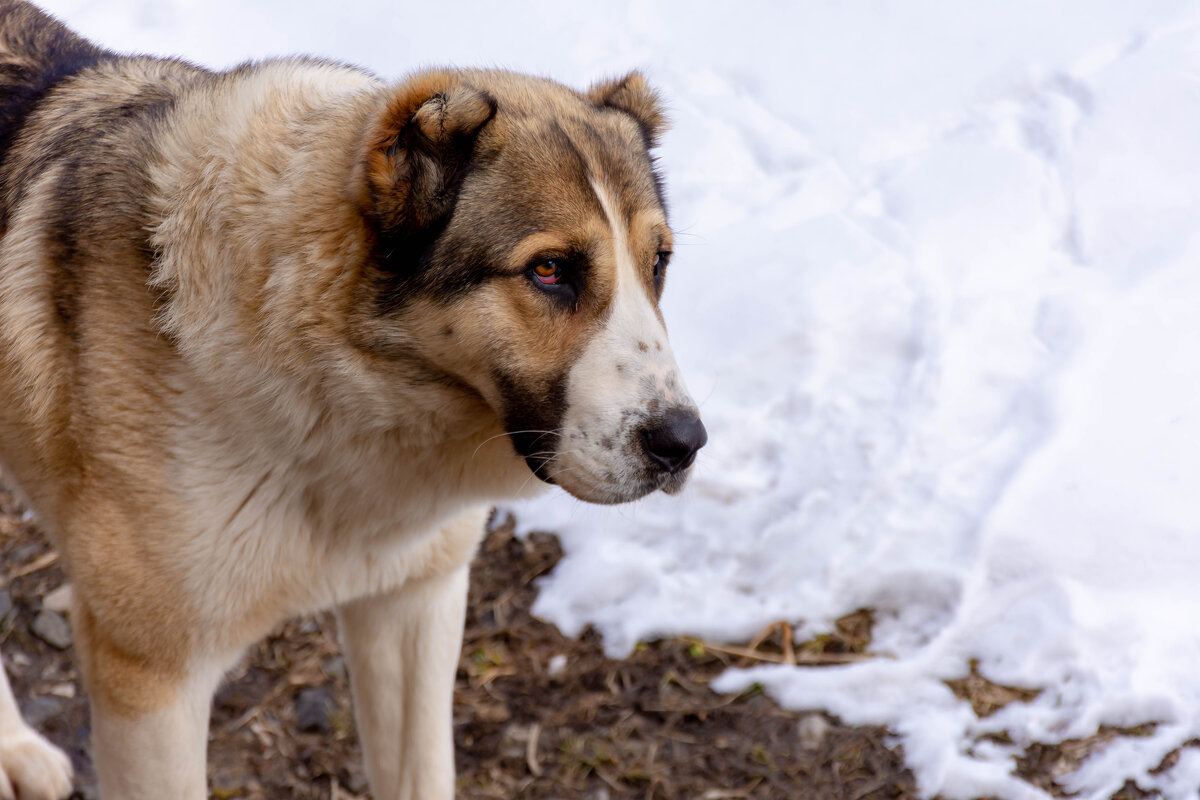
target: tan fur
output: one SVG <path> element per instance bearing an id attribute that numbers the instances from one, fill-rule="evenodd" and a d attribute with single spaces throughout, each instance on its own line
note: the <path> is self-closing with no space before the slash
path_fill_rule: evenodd
<path id="1" fill-rule="evenodd" d="M 25 3 L 0 0 L 0 67 L 0 134 L 0 327 L 0 458 L 37 510 L 74 583 L 73 626 L 93 707 L 99 775 L 106 798 L 203 797 L 203 729 L 210 691 L 244 648 L 291 614 L 339 606 L 358 634 L 393 653 L 378 663 L 358 644 L 355 695 L 383 705 L 372 719 L 367 758 L 376 797 L 449 797 L 448 742 L 427 746 L 406 724 L 442 728 L 450 697 L 442 675 L 452 676 L 467 564 L 481 533 L 480 508 L 537 490 L 533 469 L 585 499 L 612 502 L 681 487 L 687 471 L 666 473 L 648 461 L 640 438 L 663 402 L 695 414 L 665 346 L 652 263 L 672 242 L 646 148 L 664 128 L 659 102 L 638 74 L 579 93 L 550 81 L 497 71 L 429 71 L 392 85 L 353 68 L 305 59 L 270 61 L 217 75 L 181 62 L 116 56 L 93 47 Z M 547 258 L 572 263 L 579 288 L 573 300 L 537 285 L 529 266 Z M 386 710 L 392 681 L 406 687 L 395 696 L 424 710 L 416 716 Z M 406 614 L 421 635 L 386 628 Z"/>

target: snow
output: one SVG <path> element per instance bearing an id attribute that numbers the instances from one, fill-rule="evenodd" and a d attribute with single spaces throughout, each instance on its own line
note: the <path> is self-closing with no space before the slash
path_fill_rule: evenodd
<path id="1" fill-rule="evenodd" d="M 546 2 L 462 3 L 452 11 L 372 0 L 344 4 L 178 0 L 56 0 L 46 4 L 92 38 L 122 49 L 178 54 L 218 67 L 270 53 L 317 52 L 395 75 L 429 63 L 497 65 L 547 74 L 576 85 L 639 66 L 665 92 L 675 126 L 660 151 L 681 243 L 669 277 L 665 310 L 677 354 L 712 435 L 686 495 L 600 510 L 557 494 L 517 510 L 523 526 L 560 531 L 568 555 L 543 586 L 537 611 L 571 634 L 593 623 L 616 655 L 651 636 L 677 634 L 743 641 L 776 619 L 803 623 L 804 634 L 826 630 L 837 616 L 867 605 L 879 615 L 874 662 L 824 669 L 772 667 L 729 672 L 718 685 L 732 691 L 757 681 L 784 704 L 892 727 L 927 796 L 1046 798 L 1011 774 L 1014 757 L 1029 743 L 1089 735 L 1101 725 L 1157 724 L 1150 736 L 1114 740 L 1065 780 L 1083 798 L 1106 798 L 1130 778 L 1170 799 L 1200 797 L 1200 754 L 1190 749 L 1162 775 L 1148 774 L 1167 752 L 1200 733 L 1200 588 L 1200 312 L 1200 8 L 1183 0 L 941 3 L 936 1 L 702 5 L 662 0 L 632 0 L 588 7 Z M 966 674 L 970 658 L 994 681 L 1044 690 L 981 721 L 942 682 Z M 979 740 L 1003 730 L 1014 746 Z"/>

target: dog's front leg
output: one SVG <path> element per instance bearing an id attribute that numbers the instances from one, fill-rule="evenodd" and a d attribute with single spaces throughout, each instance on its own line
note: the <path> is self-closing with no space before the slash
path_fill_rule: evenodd
<path id="1" fill-rule="evenodd" d="M 464 621 L 467 586 L 467 567 L 463 565 L 452 572 L 410 583 L 389 594 L 362 599 L 340 607 L 339 620 L 350 671 L 357 721 L 373 797 L 377 800 L 452 800 L 455 786 L 452 732 L 452 695 Z"/>
<path id="2" fill-rule="evenodd" d="M 72 618 L 81 622 L 76 639 L 91 701 L 94 757 L 101 800 L 206 800 L 206 756 L 211 697 L 229 660 L 198 654 L 186 659 L 175 659 L 166 647 L 158 659 L 152 652 L 135 657 L 113 645 L 99 629 L 86 623 L 90 617 L 78 607 Z"/>

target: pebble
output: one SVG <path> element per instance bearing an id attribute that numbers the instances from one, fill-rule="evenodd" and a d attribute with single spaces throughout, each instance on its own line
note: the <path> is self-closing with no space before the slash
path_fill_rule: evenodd
<path id="1" fill-rule="evenodd" d="M 828 720 L 820 713 L 812 713 L 801 718 L 798 724 L 798 733 L 801 746 L 804 750 L 813 751 L 820 749 L 832 727 Z"/>
<path id="2" fill-rule="evenodd" d="M 22 714 L 27 723 L 35 729 L 41 729 L 46 722 L 64 713 L 68 702 L 64 699 L 52 696 L 32 696 L 22 706 Z"/>
<path id="3" fill-rule="evenodd" d="M 552 657 L 549 661 L 547 670 L 548 674 L 552 678 L 558 678 L 565 672 L 568 662 L 568 657 L 564 654 L 559 654 Z"/>
<path id="4" fill-rule="evenodd" d="M 355 795 L 364 796 L 369 790 L 369 785 L 363 768 L 357 764 L 350 764 L 339 773 L 339 781 L 342 787 Z"/>
<path id="5" fill-rule="evenodd" d="M 72 643 L 72 636 L 70 627 L 64 617 L 53 611 L 44 608 L 37 615 L 32 624 L 31 629 L 34 634 L 48 644 L 60 650 L 64 650 L 70 647 Z"/>
<path id="6" fill-rule="evenodd" d="M 297 696 L 295 702 L 295 708 L 298 728 L 301 732 L 329 734 L 333 729 L 331 716 L 336 707 L 336 703 L 329 691 L 323 688 L 309 688 L 301 691 Z"/>
<path id="7" fill-rule="evenodd" d="M 32 542 L 15 547 L 9 555 L 10 563 L 21 565 L 26 565 L 34 560 L 42 549 L 42 545 L 36 542 Z"/>
<path id="8" fill-rule="evenodd" d="M 345 660 L 343 656 L 338 655 L 328 657 L 322 661 L 322 670 L 327 676 L 336 680 L 345 680 L 348 676 L 347 668 Z"/>
<path id="9" fill-rule="evenodd" d="M 42 607 L 58 613 L 65 615 L 69 612 L 72 599 L 72 591 L 71 584 L 65 583 L 47 594 L 42 601 Z"/>

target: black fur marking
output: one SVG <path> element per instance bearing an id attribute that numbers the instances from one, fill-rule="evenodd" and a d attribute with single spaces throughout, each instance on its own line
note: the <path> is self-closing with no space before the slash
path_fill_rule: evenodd
<path id="1" fill-rule="evenodd" d="M 498 107 L 496 100 L 485 93 L 491 112 L 487 121 L 469 135 L 457 138 L 446 147 L 436 148 L 415 129 L 402 131 L 392 146 L 393 150 L 411 150 L 412 184 L 418 186 L 425 184 L 428 170 L 436 170 L 440 178 L 435 194 L 431 197 L 411 196 L 410 202 L 425 204 L 425 210 L 433 212 L 433 223 L 421 227 L 407 220 L 392 227 L 382 227 L 377 234 L 376 261 L 379 265 L 376 312 L 382 316 L 396 312 L 415 296 L 432 296 L 450 299 L 472 289 L 485 279 L 494 276 L 494 271 L 477 269 L 481 262 L 472 257 L 444 269 L 445 253 L 438 253 L 436 246 L 443 237 L 456 211 L 464 185 L 472 174 L 491 158 L 486 154 L 477 152 L 480 132 L 496 114 Z"/>
<path id="2" fill-rule="evenodd" d="M 0 1 L 0 165 L 5 160 L 12 145 L 28 117 L 51 89 L 63 81 L 114 56 L 75 34 L 52 17 L 29 5 Z"/>
<path id="3" fill-rule="evenodd" d="M 378 261 L 376 314 L 384 316 L 397 312 L 417 297 L 445 304 L 456 301 L 485 282 L 513 275 L 510 253 L 522 240 L 536 232 L 556 228 L 558 208 L 547 204 L 541 186 L 529 186 L 522 181 L 529 153 L 503 153 L 477 141 L 473 151 L 456 156 L 465 162 L 453 169 L 458 178 L 445 191 L 452 196 L 447 214 L 425 230 L 381 232 L 377 244 Z M 556 120 L 541 130 L 539 144 L 552 152 L 561 181 L 567 185 L 588 186 L 589 175 L 583 155 Z M 577 248 L 569 252 L 549 254 L 569 261 L 576 298 L 584 296 L 590 254 Z M 582 199 L 593 204 L 598 215 L 603 213 L 599 201 L 590 190 Z"/>
<path id="4" fill-rule="evenodd" d="M 45 211 L 49 227 L 57 234 L 46 243 L 51 253 L 52 282 L 55 309 L 65 333 L 73 342 L 78 337 L 77 303 L 86 270 L 103 267 L 96 254 L 118 249 L 135 256 L 149 273 L 154 255 L 149 239 L 152 220 L 144 199 L 149 195 L 149 177 L 142 171 L 114 172 L 114 164 L 122 164 L 122 149 L 128 147 L 129 128 L 139 129 L 140 136 L 150 136 L 150 129 L 168 113 L 175 100 L 161 88 L 153 87 L 118 106 L 89 112 L 89 126 L 63 126 L 56 129 L 57 136 L 43 142 L 40 149 L 51 154 L 35 165 L 41 169 L 61 162 L 61 170 L 54 184 Z M 132 190 L 130 182 L 143 185 L 140 191 Z M 92 213 L 80 214 L 81 207 L 93 209 Z M 19 198 L 25 185 L 23 181 L 16 193 Z"/>
<path id="5" fill-rule="evenodd" d="M 493 376 L 504 399 L 503 421 L 516 452 L 524 458 L 531 471 L 544 482 L 553 483 L 547 468 L 560 448 L 562 420 L 566 410 L 566 374 L 561 375 L 535 387 L 520 384 L 502 371 L 497 371 Z"/>

